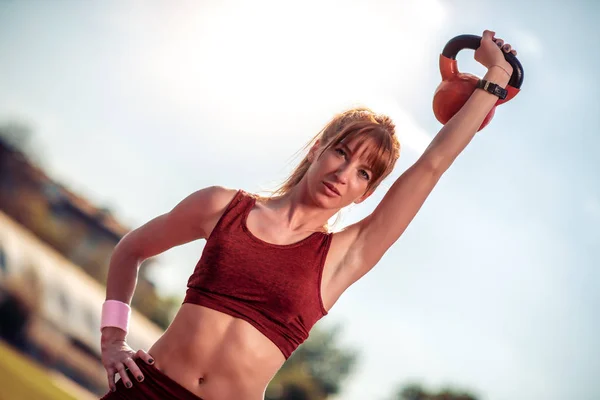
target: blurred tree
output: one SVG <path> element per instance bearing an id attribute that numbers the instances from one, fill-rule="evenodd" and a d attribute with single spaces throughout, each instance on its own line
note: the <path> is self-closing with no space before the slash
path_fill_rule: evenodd
<path id="1" fill-rule="evenodd" d="M 108 265 L 114 248 L 118 241 L 118 230 L 113 226 L 119 222 L 114 220 L 112 225 L 106 225 L 106 220 L 112 221 L 109 209 L 93 206 L 89 200 L 72 192 L 46 174 L 39 164 L 41 146 L 38 139 L 28 124 L 17 121 L 0 122 L 0 210 L 22 225 L 26 227 L 38 237 L 88 274 L 102 285 L 106 284 Z M 179 299 L 161 297 L 146 273 L 149 262 L 145 262 L 140 269 L 136 291 L 133 300 L 133 306 L 139 311 L 162 328 L 167 328 L 181 302 Z"/>
<path id="2" fill-rule="evenodd" d="M 0 136 L 3 140 L 14 148 L 20 151 L 24 152 L 30 146 L 31 140 L 32 130 L 27 126 L 25 124 L 13 122 L 3 123 L 0 127 Z"/>
<path id="3" fill-rule="evenodd" d="M 477 400 L 476 396 L 465 391 L 461 391 L 448 388 L 443 389 L 438 392 L 433 392 L 426 389 L 421 385 L 416 383 L 410 383 L 402 387 L 392 396 L 391 400 Z"/>
<path id="4" fill-rule="evenodd" d="M 25 154 L 27 158 L 39 164 L 41 161 L 41 150 L 39 145 L 33 139 L 33 131 L 29 125 L 23 122 L 15 121 L 9 121 L 1 124 L 0 127 L 0 140 L 15 150 Z"/>
<path id="5" fill-rule="evenodd" d="M 357 361 L 357 351 L 339 345 L 341 326 L 337 325 L 330 328 L 314 328 L 308 340 L 300 346 L 286 362 L 274 378 L 267 391 L 266 400 L 325 400 L 331 395 L 339 393 L 344 380 L 352 373 Z"/>

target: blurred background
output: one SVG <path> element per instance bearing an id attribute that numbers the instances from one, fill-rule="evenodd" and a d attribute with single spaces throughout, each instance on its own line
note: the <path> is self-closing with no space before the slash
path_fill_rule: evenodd
<path id="1" fill-rule="evenodd" d="M 442 179 L 408 230 L 371 273 L 349 289 L 275 378 L 267 393 L 269 400 L 332 399 L 423 400 L 600 399 L 600 289 L 600 87 L 597 82 L 600 3 L 593 1 L 442 0 L 270 1 L 32 1 L 0 0 L 0 399 L 94 399 L 107 390 L 99 352 L 99 321 L 108 264 L 113 247 L 126 232 L 167 211 L 192 191 L 214 184 L 256 192 L 268 191 L 284 179 L 303 153 L 297 153 L 335 113 L 360 104 L 388 114 L 395 120 L 403 151 L 396 170 L 367 202 L 344 211 L 335 230 L 364 217 L 374 208 L 392 182 L 419 157 L 440 127 L 431 110 L 432 96 L 439 82 L 438 56 L 447 41 L 457 35 L 491 29 L 517 49 L 526 74 L 521 94 L 498 109 L 492 123 L 480 133 Z M 165 329 L 181 303 L 188 278 L 203 248 L 200 241 L 173 249 L 143 265 L 135 294 L 130 346 L 147 349 Z M 458 54 L 459 69 L 481 75 L 486 71 L 473 60 L 473 51 Z"/>

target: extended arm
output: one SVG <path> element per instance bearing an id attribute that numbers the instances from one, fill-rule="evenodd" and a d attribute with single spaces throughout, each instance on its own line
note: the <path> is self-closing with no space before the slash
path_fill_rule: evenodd
<path id="1" fill-rule="evenodd" d="M 497 102 L 499 98 L 482 90 L 476 90 L 460 110 L 439 132 L 419 159 L 395 181 L 373 213 L 348 230 L 354 234 L 349 258 L 355 278 L 361 276 L 374 266 L 388 249 L 403 233 L 415 216 L 441 177 L 472 140 L 484 119 Z M 492 33 L 486 32 L 483 39 L 488 41 L 487 54 L 483 55 L 484 65 L 488 65 L 488 70 L 484 78 L 505 88 L 510 78 L 509 74 L 513 69 L 505 62 L 501 51 L 492 40 Z M 489 48 L 490 43 L 496 48 Z"/>

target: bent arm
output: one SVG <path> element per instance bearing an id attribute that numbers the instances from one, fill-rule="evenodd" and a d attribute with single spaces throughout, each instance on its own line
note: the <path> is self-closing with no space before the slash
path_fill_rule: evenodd
<path id="1" fill-rule="evenodd" d="M 396 242 L 411 222 L 441 177 L 472 140 L 484 119 L 498 101 L 497 97 L 482 90 L 476 90 L 461 109 L 439 132 L 419 159 L 396 180 L 372 214 L 356 224 L 355 248 L 359 256 L 351 258 L 357 260 L 362 274 L 374 266 L 392 244 Z M 501 68 L 491 67 L 484 78 L 505 87 L 510 77 Z"/>
<path id="2" fill-rule="evenodd" d="M 168 212 L 155 218 L 124 236 L 114 249 L 110 262 L 107 281 L 106 299 L 116 300 L 129 304 L 133 296 L 137 280 L 138 269 L 144 260 L 164 252 L 169 249 L 202 238 L 206 238 L 235 194 L 234 190 L 214 186 L 199 190 L 188 196 Z"/>

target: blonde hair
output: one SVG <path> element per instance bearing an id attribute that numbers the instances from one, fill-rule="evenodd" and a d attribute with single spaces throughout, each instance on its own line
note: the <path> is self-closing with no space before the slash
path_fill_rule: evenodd
<path id="1" fill-rule="evenodd" d="M 365 106 L 347 110 L 334 116 L 314 138 L 304 148 L 310 148 L 319 140 L 321 149 L 319 156 L 325 151 L 342 143 L 346 143 L 356 138 L 362 143 L 369 139 L 373 140 L 375 146 L 369 154 L 367 161 L 371 166 L 373 175 L 366 191 L 373 191 L 391 173 L 400 154 L 400 144 L 395 133 L 395 126 L 389 116 L 377 114 Z M 272 194 L 276 196 L 282 196 L 286 194 L 302 180 L 311 165 L 307 154 L 284 182 Z"/>

